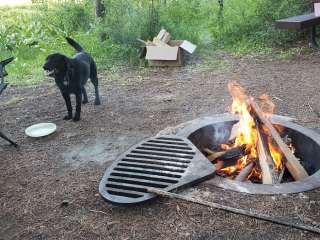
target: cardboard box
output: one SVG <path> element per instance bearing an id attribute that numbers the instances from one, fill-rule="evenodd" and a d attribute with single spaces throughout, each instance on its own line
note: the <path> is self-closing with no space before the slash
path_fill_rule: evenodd
<path id="1" fill-rule="evenodd" d="M 177 46 L 147 46 L 147 50 L 146 59 L 149 60 L 177 60 L 178 53 L 179 47 Z"/>
<path id="2" fill-rule="evenodd" d="M 149 66 L 155 66 L 166 67 L 164 66 L 178 67 L 183 66 L 184 62 L 184 53 L 185 51 L 191 54 L 195 51 L 196 47 L 197 46 L 193 44 L 188 41 L 182 40 L 170 40 L 167 44 L 169 45 L 167 46 L 162 45 L 152 46 L 146 46 L 146 60 L 148 60 L 149 64 Z"/>
<path id="3" fill-rule="evenodd" d="M 179 67 L 183 66 L 184 62 L 184 57 L 182 49 L 178 48 L 177 56 L 175 60 L 155 60 L 157 59 L 152 60 L 148 60 L 148 62 L 149 66 L 166 67 Z"/>

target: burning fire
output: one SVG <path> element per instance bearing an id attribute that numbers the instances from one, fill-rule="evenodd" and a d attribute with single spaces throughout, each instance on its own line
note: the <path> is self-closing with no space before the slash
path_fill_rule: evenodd
<path id="1" fill-rule="evenodd" d="M 233 100 L 231 108 L 231 112 L 238 115 L 240 119 L 237 125 L 238 128 L 236 137 L 231 144 L 224 144 L 219 146 L 223 149 L 238 147 L 245 144 L 246 146 L 246 151 L 247 155 L 242 157 L 237 160 L 237 164 L 234 166 L 221 169 L 218 173 L 229 176 L 239 172 L 249 164 L 252 162 L 258 163 L 258 134 L 257 123 L 250 113 L 252 111 L 247 103 L 248 98 L 243 88 L 237 83 L 237 82 L 233 81 L 228 84 L 228 88 Z M 267 146 L 274 163 L 275 169 L 277 173 L 281 172 L 283 165 L 283 155 L 276 145 L 272 142 L 272 138 L 267 137 Z M 263 110 L 266 117 L 268 117 L 274 112 L 274 105 L 266 94 L 264 94 L 259 99 L 260 105 Z M 248 176 L 248 179 L 262 180 L 262 175 L 260 165 L 255 163 L 254 167 Z M 267 130 L 259 126 L 259 130 L 269 137 Z"/>
<path id="2" fill-rule="evenodd" d="M 269 139 L 268 141 L 268 145 L 270 152 L 271 155 L 275 164 L 276 169 L 279 173 L 280 172 L 283 166 L 282 165 L 282 156 L 283 158 L 282 154 L 278 148 L 279 147 L 277 147 L 272 144 L 272 140 Z"/>

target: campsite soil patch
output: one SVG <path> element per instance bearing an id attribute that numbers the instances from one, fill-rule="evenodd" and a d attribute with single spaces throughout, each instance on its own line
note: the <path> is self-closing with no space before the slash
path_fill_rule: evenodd
<path id="1" fill-rule="evenodd" d="M 102 106 L 93 106 L 93 88 L 88 83 L 89 103 L 83 107 L 82 120 L 78 123 L 62 121 L 66 110 L 58 89 L 49 80 L 35 87 L 10 87 L 1 97 L 0 127 L 20 144 L 20 149 L 16 150 L 0 139 L 0 239 L 177 239 L 299 239 L 303 238 L 318 239 L 318 236 L 277 225 L 175 200 L 161 198 L 151 202 L 129 207 L 111 205 L 103 201 L 98 194 L 98 185 L 106 169 L 116 157 L 130 146 L 144 138 L 154 136 L 161 130 L 203 116 L 226 112 L 231 102 L 227 89 L 228 80 L 237 80 L 253 95 L 268 92 L 277 106 L 277 114 L 293 116 L 297 118 L 299 123 L 307 127 L 320 128 L 320 55 L 316 53 L 306 56 L 300 56 L 290 60 L 280 60 L 252 57 L 237 58 L 224 55 L 213 56 L 219 61 L 226 63 L 218 67 L 203 64 L 178 68 L 167 68 L 140 70 L 120 70 L 116 78 L 108 72 L 100 72 Z M 203 183 L 183 193 L 192 196 L 196 196 L 230 206 L 255 210 L 296 221 L 303 217 L 309 224 L 320 223 L 320 189 L 300 194 L 271 196 L 249 195 L 227 191 Z M 57 132 L 47 138 L 33 139 L 24 136 L 24 129 L 30 125 L 48 121 L 56 123 L 58 127 Z"/>

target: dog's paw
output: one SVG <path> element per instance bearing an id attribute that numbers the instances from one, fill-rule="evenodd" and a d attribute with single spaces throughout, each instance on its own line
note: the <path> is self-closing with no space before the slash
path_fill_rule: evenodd
<path id="1" fill-rule="evenodd" d="M 67 115 L 62 119 L 65 120 L 71 120 L 72 118 L 72 116 Z"/>
<path id="2" fill-rule="evenodd" d="M 101 105 L 100 99 L 96 99 L 94 103 L 96 105 Z"/>

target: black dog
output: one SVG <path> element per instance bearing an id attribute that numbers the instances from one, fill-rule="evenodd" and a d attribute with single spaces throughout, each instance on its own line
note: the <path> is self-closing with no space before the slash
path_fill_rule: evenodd
<path id="1" fill-rule="evenodd" d="M 0 95 L 7 86 L 8 85 L 4 83 L 4 77 L 8 75 L 8 74 L 5 69 L 5 66 L 11 62 L 13 61 L 14 57 L 10 57 L 12 58 L 9 58 L 0 62 Z"/>
<path id="2" fill-rule="evenodd" d="M 72 39 L 67 37 L 66 40 L 77 52 L 73 59 L 66 56 L 58 53 L 52 54 L 48 56 L 44 65 L 43 68 L 46 71 L 47 75 L 54 78 L 56 83 L 60 90 L 65 101 L 68 113 L 68 115 L 64 117 L 64 120 L 68 120 L 72 119 L 72 107 L 70 98 L 70 94 L 75 94 L 76 98 L 76 108 L 75 115 L 73 119 L 75 121 L 79 121 L 81 112 L 81 99 L 83 104 L 86 104 L 88 101 L 87 94 L 85 88 L 86 83 L 89 78 L 93 84 L 95 89 L 95 105 L 100 105 L 100 99 L 99 95 L 98 84 L 97 69 L 96 64 L 91 56 L 87 53 L 84 50 L 79 44 Z"/>

